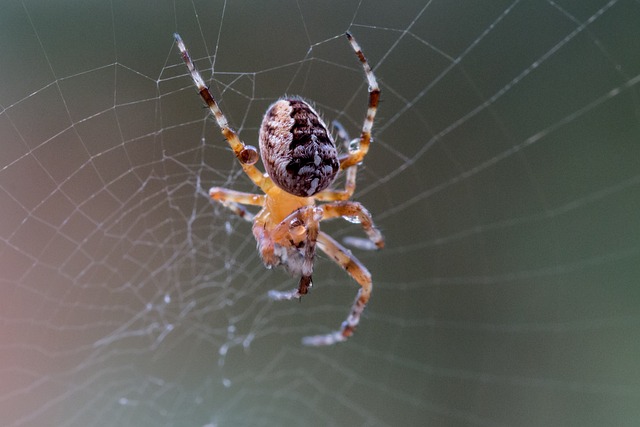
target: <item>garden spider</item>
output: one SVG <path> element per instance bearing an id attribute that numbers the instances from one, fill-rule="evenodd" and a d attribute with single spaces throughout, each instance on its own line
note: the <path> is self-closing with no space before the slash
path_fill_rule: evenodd
<path id="1" fill-rule="evenodd" d="M 209 189 L 210 197 L 253 224 L 252 230 L 262 259 L 267 268 L 281 265 L 292 275 L 301 277 L 297 288 L 286 292 L 270 291 L 269 296 L 276 300 L 300 298 L 312 285 L 312 272 L 316 245 L 344 269 L 361 286 L 347 318 L 342 324 L 340 330 L 324 335 L 305 337 L 302 342 L 307 345 L 329 345 L 346 340 L 355 330 L 372 291 L 372 284 L 370 272 L 348 250 L 327 234 L 319 230 L 319 221 L 341 217 L 360 225 L 378 249 L 384 246 L 383 236 L 373 224 L 370 213 L 359 203 L 349 200 L 354 192 L 357 166 L 367 154 L 371 140 L 371 131 L 376 113 L 380 92 L 375 76 L 355 39 L 347 31 L 346 36 L 362 65 L 369 85 L 369 97 L 367 114 L 364 121 L 360 138 L 352 142 L 346 154 L 339 155 L 332 137 L 325 124 L 310 104 L 298 97 L 285 97 L 278 100 L 266 110 L 259 132 L 260 154 L 266 170 L 264 174 L 254 165 L 258 159 L 256 147 L 245 145 L 229 126 L 227 120 L 196 69 L 180 36 L 174 34 L 181 55 L 201 96 L 214 116 L 220 129 L 247 175 L 265 194 L 251 194 L 218 187 Z M 334 181 L 339 170 L 344 170 L 346 174 L 344 190 L 327 189 Z M 262 208 L 255 216 L 241 205 L 254 205 Z M 317 206 L 316 201 L 328 202 Z"/>

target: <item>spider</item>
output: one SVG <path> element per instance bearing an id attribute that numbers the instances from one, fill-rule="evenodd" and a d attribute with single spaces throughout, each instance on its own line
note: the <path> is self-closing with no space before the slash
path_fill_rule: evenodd
<path id="1" fill-rule="evenodd" d="M 359 223 L 376 248 L 384 247 L 383 236 L 373 223 L 371 215 L 360 203 L 349 200 L 354 193 L 357 168 L 369 150 L 372 128 L 380 95 L 380 91 L 375 75 L 353 36 L 347 32 L 346 37 L 362 65 L 369 85 L 368 109 L 360 137 L 349 144 L 347 153 L 339 155 L 333 138 L 327 127 L 310 103 L 299 97 L 283 97 L 268 107 L 259 130 L 260 157 L 266 170 L 264 174 L 255 166 L 259 156 L 256 148 L 243 143 L 236 132 L 230 128 L 228 122 L 195 66 L 181 37 L 174 33 L 175 40 L 199 94 L 207 105 L 245 173 L 264 194 L 252 194 L 214 186 L 209 191 L 210 197 L 246 220 L 253 223 L 252 230 L 261 257 L 266 267 L 283 266 L 292 276 L 301 276 L 298 287 L 290 291 L 269 291 L 269 297 L 276 300 L 296 299 L 307 293 L 312 284 L 312 275 L 316 246 L 343 268 L 361 286 L 348 316 L 337 331 L 324 335 L 304 337 L 302 344 L 320 346 L 345 341 L 355 330 L 372 291 L 371 275 L 365 266 L 347 249 L 327 234 L 319 230 L 321 221 L 341 217 L 353 223 Z M 329 189 L 339 171 L 345 171 L 346 176 L 344 189 Z M 261 211 L 254 215 L 241 205 L 261 206 Z M 340 136 L 344 137 L 347 133 L 337 124 Z M 319 205 L 315 202 L 328 202 Z"/>

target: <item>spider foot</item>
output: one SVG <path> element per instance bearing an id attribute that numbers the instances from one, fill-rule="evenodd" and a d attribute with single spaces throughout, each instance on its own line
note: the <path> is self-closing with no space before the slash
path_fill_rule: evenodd
<path id="1" fill-rule="evenodd" d="M 337 343 L 346 341 L 348 337 L 344 335 L 341 331 L 336 331 L 329 334 L 323 335 L 307 336 L 302 339 L 302 344 L 308 346 L 325 346 L 332 345 Z"/>
<path id="2" fill-rule="evenodd" d="M 384 241 L 381 237 L 379 240 L 373 241 L 368 238 L 363 238 L 351 236 L 345 236 L 343 239 L 343 243 L 348 246 L 361 250 L 369 251 L 373 251 L 378 250 L 384 247 Z"/>
<path id="3" fill-rule="evenodd" d="M 286 291 L 270 290 L 268 293 L 269 298 L 276 301 L 298 299 L 302 297 L 302 294 L 300 294 L 299 289 L 294 289 L 292 290 Z"/>
<path id="4" fill-rule="evenodd" d="M 352 336 L 359 322 L 359 315 L 350 314 L 348 318 L 341 324 L 341 329 L 325 335 L 307 336 L 302 339 L 302 344 L 309 346 L 327 346 L 346 341 L 351 336 Z"/>
<path id="5" fill-rule="evenodd" d="M 268 293 L 269 298 L 276 300 L 289 300 L 297 298 L 301 300 L 302 296 L 308 293 L 308 289 L 312 286 L 312 276 L 302 276 L 300 280 L 299 287 L 295 289 L 287 291 L 270 290 Z"/>
<path id="6" fill-rule="evenodd" d="M 342 322 L 340 330 L 329 333 L 330 334 L 304 337 L 302 340 L 303 345 L 314 346 L 323 346 L 332 345 L 337 343 L 346 341 L 351 336 L 352 336 L 359 323 L 361 315 L 366 305 L 366 300 L 368 300 L 368 296 L 362 296 L 362 289 L 359 290 L 353 305 L 351 311 L 346 320 Z"/>

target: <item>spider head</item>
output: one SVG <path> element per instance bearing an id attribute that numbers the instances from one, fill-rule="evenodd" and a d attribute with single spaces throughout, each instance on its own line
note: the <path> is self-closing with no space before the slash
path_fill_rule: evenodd
<path id="1" fill-rule="evenodd" d="M 291 194 L 301 197 L 310 197 L 327 188 L 332 184 L 339 170 L 338 153 L 332 137 L 325 124 L 314 109 L 306 102 L 299 98 L 283 98 L 271 105 L 265 114 L 260 128 L 259 139 L 261 157 L 267 173 L 276 185 Z"/>

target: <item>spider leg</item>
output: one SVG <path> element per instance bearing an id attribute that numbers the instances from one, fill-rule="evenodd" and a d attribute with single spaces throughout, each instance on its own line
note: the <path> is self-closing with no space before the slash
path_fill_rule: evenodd
<path id="1" fill-rule="evenodd" d="M 320 208 L 313 206 L 308 206 L 296 210 L 279 223 L 271 232 L 271 237 L 272 241 L 279 244 L 283 247 L 297 247 L 304 248 L 304 256 L 300 266 L 295 267 L 301 272 L 301 277 L 298 288 L 293 290 L 284 292 L 273 290 L 269 292 L 269 296 L 273 299 L 278 300 L 299 298 L 308 292 L 308 288 L 312 286 L 312 279 L 313 265 L 315 254 L 316 241 L 319 233 L 319 223 L 321 218 L 322 212 Z"/>
<path id="2" fill-rule="evenodd" d="M 187 67 L 194 83 L 197 88 L 200 95 L 214 116 L 221 131 L 240 163 L 244 171 L 254 183 L 258 186 L 265 192 L 273 185 L 270 179 L 263 174 L 258 168 L 254 166 L 258 159 L 258 153 L 256 148 L 252 146 L 246 145 L 242 142 L 236 132 L 230 128 L 228 122 L 195 66 L 183 41 L 179 35 L 175 32 L 174 37 L 181 53 L 181 56 Z"/>
<path id="3" fill-rule="evenodd" d="M 360 47 L 351 34 L 347 32 L 346 35 L 352 47 L 363 66 L 369 86 L 369 97 L 367 114 L 364 121 L 361 134 L 359 138 L 352 141 L 343 126 L 335 120 L 333 124 L 337 130 L 340 137 L 346 142 L 348 153 L 340 156 L 340 169 L 346 171 L 345 189 L 341 190 L 325 190 L 316 195 L 315 198 L 320 201 L 329 201 L 348 200 L 354 194 L 356 183 L 357 167 L 362 161 L 368 152 L 371 140 L 372 142 L 371 132 L 376 114 L 380 96 L 380 90 L 375 76 Z"/>
<path id="4" fill-rule="evenodd" d="M 265 217 L 262 211 L 255 215 L 247 210 L 243 205 L 250 205 L 263 206 L 266 198 L 266 196 L 232 190 L 219 187 L 212 187 L 209 191 L 211 199 L 217 201 L 240 217 L 253 224 L 252 230 L 255 238 L 258 243 L 258 248 L 262 259 L 265 265 L 269 266 L 277 265 L 278 259 L 275 254 L 273 240 L 265 230 Z"/>
<path id="5" fill-rule="evenodd" d="M 209 191 L 210 198 L 220 203 L 239 216 L 249 222 L 253 222 L 254 215 L 241 205 L 247 205 L 264 206 L 265 196 L 231 190 L 219 187 L 212 187 Z"/>
<path id="6" fill-rule="evenodd" d="M 324 335 L 309 336 L 302 339 L 303 344 L 313 346 L 330 345 L 344 341 L 353 334 L 358 324 L 362 313 L 369 300 L 372 290 L 372 284 L 371 275 L 361 262 L 351 254 L 349 250 L 344 247 L 324 232 L 320 232 L 317 238 L 317 244 L 320 249 L 329 256 L 347 272 L 361 287 L 357 294 L 348 316 L 341 326 L 340 330 Z"/>
<path id="7" fill-rule="evenodd" d="M 357 202 L 349 201 L 337 201 L 339 202 L 328 203 L 321 206 L 323 213 L 323 220 L 342 217 L 351 222 L 360 224 L 369 238 L 379 250 L 384 247 L 384 238 L 379 230 L 375 227 L 370 213 L 363 205 Z"/>
<path id="8" fill-rule="evenodd" d="M 325 190 L 315 195 L 315 199 L 321 201 L 327 201 L 348 200 L 354 193 L 356 185 L 356 177 L 358 166 L 356 163 L 356 165 L 350 166 L 345 169 L 346 176 L 345 183 L 345 188 L 342 190 L 335 190 L 331 189 Z M 344 141 L 346 150 L 351 151 L 353 146 L 359 144 L 359 139 L 351 140 L 346 130 L 341 123 L 334 119 L 333 126 L 337 130 L 338 136 Z"/>
<path id="9" fill-rule="evenodd" d="M 371 140 L 371 132 L 379 101 L 380 95 L 380 90 L 375 76 L 359 45 L 350 33 L 347 31 L 346 36 L 363 67 L 369 86 L 369 97 L 367 114 L 364 121 L 361 134 L 358 148 L 341 157 L 340 162 L 340 168 L 343 170 L 351 166 L 356 165 L 362 161 L 368 151 Z"/>
<path id="10" fill-rule="evenodd" d="M 277 265 L 278 261 L 274 251 L 274 243 L 270 234 L 266 232 L 265 227 L 266 219 L 263 210 L 255 215 L 248 211 L 243 205 L 247 205 L 264 206 L 266 196 L 232 190 L 219 187 L 212 187 L 209 191 L 211 199 L 217 201 L 242 218 L 249 222 L 253 223 L 252 230 L 255 238 L 258 243 L 258 248 L 263 262 L 269 267 Z"/>

